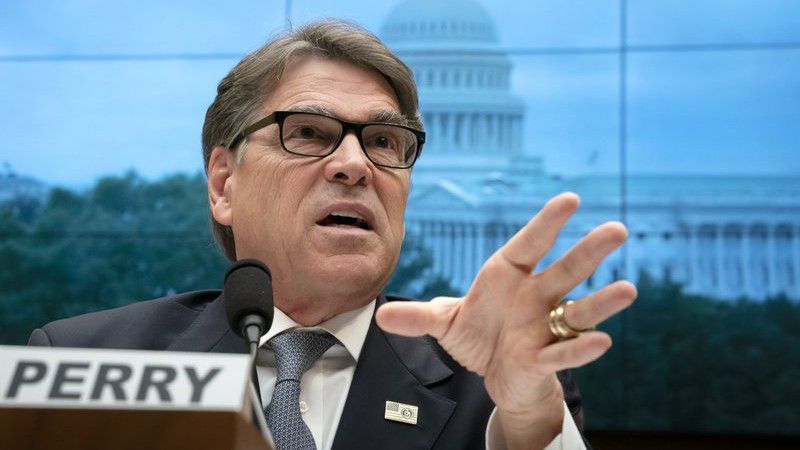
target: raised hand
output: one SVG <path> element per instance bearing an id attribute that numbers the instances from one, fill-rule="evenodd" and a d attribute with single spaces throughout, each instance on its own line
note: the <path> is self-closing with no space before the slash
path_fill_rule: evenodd
<path id="1" fill-rule="evenodd" d="M 580 204 L 578 196 L 572 193 L 563 193 L 549 200 L 538 214 L 487 260 L 463 298 L 439 297 L 430 302 L 393 302 L 383 305 L 377 312 L 377 322 L 385 331 L 406 335 L 432 335 L 457 362 L 483 376 L 487 391 L 498 409 L 506 436 L 512 441 L 517 428 L 529 440 L 534 427 L 540 425 L 548 429 L 541 437 L 543 443 L 563 417 L 563 393 L 555 375 L 555 371 L 582 366 L 600 357 L 611 345 L 611 338 L 604 332 L 587 330 L 574 339 L 560 340 L 549 330 L 548 319 L 550 312 L 568 293 L 592 274 L 606 256 L 624 243 L 628 232 L 621 222 L 607 222 L 594 229 L 549 267 L 535 273 L 533 269 L 552 247 L 559 233 Z M 589 329 L 630 305 L 636 296 L 636 289 L 629 281 L 616 281 L 567 306 L 564 320 L 571 329 Z"/>

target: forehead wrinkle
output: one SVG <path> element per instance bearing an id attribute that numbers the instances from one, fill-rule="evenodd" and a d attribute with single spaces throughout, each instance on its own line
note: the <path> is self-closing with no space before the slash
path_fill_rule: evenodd
<path id="1" fill-rule="evenodd" d="M 285 110 L 317 113 L 336 117 L 347 121 L 359 123 L 370 122 L 381 122 L 405 125 L 410 121 L 400 111 L 396 94 L 390 85 L 382 78 L 365 76 L 363 68 L 355 67 L 357 73 L 353 74 L 345 73 L 341 74 L 339 70 L 328 71 L 324 69 L 303 67 L 304 62 L 300 60 L 284 70 L 284 75 L 270 98 L 264 106 L 264 112 L 269 113 L 275 110 Z M 345 67 L 345 72 L 351 68 Z"/>

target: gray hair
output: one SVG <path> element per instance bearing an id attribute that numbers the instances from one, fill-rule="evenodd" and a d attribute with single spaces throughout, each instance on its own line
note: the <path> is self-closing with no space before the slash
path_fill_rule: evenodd
<path id="1" fill-rule="evenodd" d="M 293 32 L 281 34 L 244 58 L 222 79 L 217 88 L 217 95 L 207 111 L 202 132 L 202 142 L 204 165 L 207 172 L 211 152 L 215 146 L 228 146 L 235 136 L 251 123 L 257 119 L 264 101 L 271 93 L 279 81 L 286 65 L 293 58 L 311 55 L 344 60 L 359 66 L 379 72 L 390 84 L 399 100 L 400 112 L 408 121 L 409 126 L 421 129 L 422 125 L 418 109 L 417 89 L 411 70 L 381 41 L 374 35 L 356 24 L 336 19 L 326 19 L 309 23 Z M 231 227 L 218 224 L 211 216 L 214 238 L 230 261 L 236 260 L 235 244 Z M 242 154 L 237 152 L 237 163 Z"/>

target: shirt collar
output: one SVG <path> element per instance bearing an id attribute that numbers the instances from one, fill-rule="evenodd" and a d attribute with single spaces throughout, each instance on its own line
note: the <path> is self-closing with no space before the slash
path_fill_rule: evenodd
<path id="1" fill-rule="evenodd" d="M 274 317 L 272 325 L 267 333 L 261 338 L 260 346 L 264 346 L 271 338 L 287 330 L 296 328 L 305 331 L 325 330 L 332 335 L 343 345 L 353 358 L 357 361 L 367 335 L 376 304 L 376 299 L 359 308 L 344 312 L 313 327 L 304 327 L 293 320 L 279 309 L 274 306 Z"/>

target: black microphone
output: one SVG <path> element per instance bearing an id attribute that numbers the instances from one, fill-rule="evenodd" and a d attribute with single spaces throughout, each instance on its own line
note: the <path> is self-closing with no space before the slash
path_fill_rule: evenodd
<path id="1" fill-rule="evenodd" d="M 253 259 L 245 259 L 237 261 L 230 265 L 225 274 L 223 293 L 226 314 L 229 325 L 238 335 L 248 341 L 250 350 L 250 365 L 251 379 L 248 388 L 254 418 L 266 442 L 269 434 L 261 400 L 254 385 L 256 355 L 260 339 L 268 331 L 272 324 L 274 314 L 271 275 L 267 267 L 260 261 Z"/>
<path id="2" fill-rule="evenodd" d="M 224 281 L 224 289 L 225 309 L 230 327 L 240 336 L 247 340 L 250 345 L 258 345 L 260 338 L 270 329 L 273 319 L 273 296 L 271 278 L 268 268 L 260 261 L 253 259 L 245 259 L 234 262 L 226 271 Z"/>

